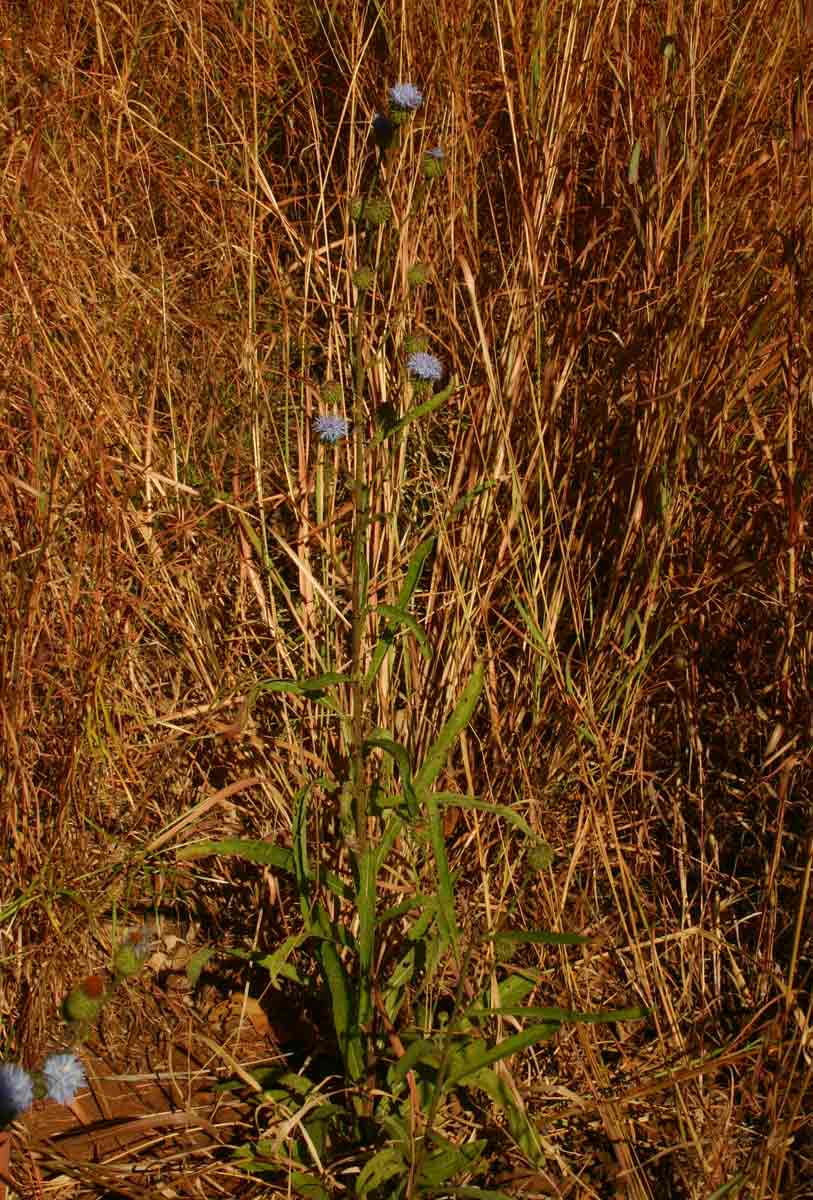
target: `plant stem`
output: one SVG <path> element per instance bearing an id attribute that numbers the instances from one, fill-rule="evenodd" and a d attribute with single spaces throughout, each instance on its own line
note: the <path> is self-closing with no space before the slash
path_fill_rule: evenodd
<path id="1" fill-rule="evenodd" d="M 364 418 L 363 391 L 365 378 L 363 349 L 366 312 L 366 292 L 359 291 L 355 308 L 353 338 L 354 367 L 353 392 L 354 480 L 353 484 L 355 513 L 353 541 L 351 606 L 352 612 L 351 715 L 351 771 L 356 837 L 359 855 L 364 851 L 367 841 L 367 790 L 365 781 L 363 756 L 365 693 L 362 657 L 364 628 L 366 619 L 368 574 L 366 541 L 369 522 L 369 502 L 364 455 Z M 359 222 L 363 222 L 366 209 L 379 177 L 379 163 L 378 159 L 362 205 Z M 373 235 L 369 230 L 365 249 L 367 257 L 372 257 Z"/>

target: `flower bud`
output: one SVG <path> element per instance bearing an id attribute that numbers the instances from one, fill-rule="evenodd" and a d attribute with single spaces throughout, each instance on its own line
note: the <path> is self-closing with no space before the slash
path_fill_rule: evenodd
<path id="1" fill-rule="evenodd" d="M 379 227 L 385 225 L 390 219 L 392 215 L 392 209 L 389 201 L 381 197 L 374 197 L 369 200 L 364 213 L 367 224 L 373 227 Z"/>
<path id="2" fill-rule="evenodd" d="M 360 267 L 352 274 L 352 281 L 355 287 L 361 292 L 366 292 L 372 288 L 375 278 L 375 273 L 370 267 Z"/>
<path id="3" fill-rule="evenodd" d="M 341 383 L 335 380 L 328 380 L 323 385 L 321 389 L 321 397 L 326 407 L 334 409 L 341 407 L 343 399 L 343 389 Z"/>
<path id="4" fill-rule="evenodd" d="M 444 162 L 445 156 L 442 147 L 435 147 L 427 152 L 423 158 L 423 172 L 426 179 L 430 180 L 439 177 L 444 171 Z"/>
<path id="5" fill-rule="evenodd" d="M 142 928 L 131 932 L 117 948 L 114 953 L 113 964 L 114 973 L 118 979 L 128 978 L 136 974 L 140 971 L 149 952 L 150 939 L 148 931 Z"/>
<path id="6" fill-rule="evenodd" d="M 528 850 L 527 855 L 527 860 L 530 867 L 536 871 L 544 871 L 550 867 L 554 858 L 554 853 L 552 847 L 543 840 L 539 840 L 532 845 Z"/>
<path id="7" fill-rule="evenodd" d="M 410 334 L 405 338 L 404 345 L 404 349 L 407 354 L 411 354 L 424 352 L 428 349 L 429 343 L 429 337 L 419 334 Z"/>
<path id="8" fill-rule="evenodd" d="M 68 994 L 63 1005 L 64 1012 L 67 1019 L 74 1022 L 89 1023 L 95 1020 L 105 1000 L 105 989 L 103 979 L 99 976 L 90 976 Z"/>

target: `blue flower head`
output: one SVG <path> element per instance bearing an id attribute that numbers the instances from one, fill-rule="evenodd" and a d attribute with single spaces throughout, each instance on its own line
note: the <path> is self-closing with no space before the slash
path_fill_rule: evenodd
<path id="1" fill-rule="evenodd" d="M 334 444 L 348 435 L 350 424 L 349 420 L 341 415 L 331 415 L 317 416 L 314 421 L 314 428 L 322 442 Z"/>
<path id="2" fill-rule="evenodd" d="M 410 375 L 418 380 L 432 382 L 436 382 L 442 379 L 444 371 L 443 365 L 439 359 L 432 354 L 422 351 L 416 351 L 408 356 L 407 365 Z"/>
<path id="3" fill-rule="evenodd" d="M 440 146 L 437 146 L 427 151 L 427 156 L 439 162 L 443 161 L 445 157 L 444 149 Z"/>
<path id="4" fill-rule="evenodd" d="M 9 1063 L 2 1063 L 0 1067 L 0 1126 L 8 1121 L 13 1119 L 30 1108 L 34 1100 L 33 1081 L 28 1072 L 20 1066 Z"/>
<path id="5" fill-rule="evenodd" d="M 47 1097 L 63 1105 L 71 1103 L 80 1089 L 86 1086 L 86 1078 L 83 1066 L 77 1057 L 71 1053 L 50 1055 L 45 1061 L 42 1073 L 46 1088 Z"/>
<path id="6" fill-rule="evenodd" d="M 389 95 L 392 105 L 397 109 L 410 111 L 414 112 L 421 105 L 423 98 L 421 91 L 411 83 L 401 81 L 389 89 Z"/>

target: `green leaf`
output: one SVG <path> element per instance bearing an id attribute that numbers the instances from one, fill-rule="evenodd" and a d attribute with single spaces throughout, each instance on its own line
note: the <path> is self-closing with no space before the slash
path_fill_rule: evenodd
<path id="1" fill-rule="evenodd" d="M 420 1185 L 430 1187 L 438 1187 L 444 1184 L 454 1175 L 465 1170 L 470 1171 L 475 1168 L 486 1145 L 485 1138 L 458 1146 L 447 1146 L 430 1154 L 423 1162 L 419 1176 Z"/>
<path id="2" fill-rule="evenodd" d="M 290 955 L 306 941 L 307 934 L 302 933 L 288 936 L 278 948 L 270 955 L 263 955 L 255 960 L 256 964 L 268 972 L 270 986 L 275 987 L 280 976 L 301 982 L 295 968 L 288 961 Z"/>
<path id="3" fill-rule="evenodd" d="M 525 931 L 507 930 L 490 932 L 484 935 L 484 941 L 504 942 L 510 944 L 582 945 L 588 944 L 595 939 L 586 936 L 569 933 L 562 933 L 538 930 L 534 931 Z"/>
<path id="4" fill-rule="evenodd" d="M 216 952 L 214 948 L 210 947 L 203 947 L 193 953 L 187 965 L 186 970 L 187 979 L 191 987 L 196 987 L 203 969 Z"/>
<path id="5" fill-rule="evenodd" d="M 426 635 L 417 620 L 409 613 L 402 608 L 385 604 L 380 604 L 372 611 L 386 618 L 389 625 L 403 625 L 411 632 L 418 642 L 422 654 L 426 661 L 431 661 L 433 657 L 433 651 Z"/>
<path id="6" fill-rule="evenodd" d="M 328 672 L 316 677 L 302 680 L 267 679 L 259 681 L 253 685 L 249 697 L 249 709 L 253 706 L 257 696 L 262 692 L 283 693 L 314 699 L 341 717 L 346 715 L 336 702 L 324 695 L 325 691 L 332 686 L 351 683 L 351 677 L 337 672 Z"/>
<path id="7" fill-rule="evenodd" d="M 308 912 L 310 904 L 311 880 L 308 857 L 307 838 L 307 800 L 310 790 L 310 785 L 306 785 L 295 794 L 292 809 L 292 831 L 294 872 L 306 929 L 308 925 Z"/>
<path id="8" fill-rule="evenodd" d="M 305 1172 L 293 1171 L 290 1177 L 293 1194 L 305 1200 L 331 1200 L 331 1194 L 317 1178 Z"/>
<path id="9" fill-rule="evenodd" d="M 418 893 L 382 911 L 377 918 L 378 925 L 397 919 L 416 908 L 422 912 L 417 921 L 426 920 L 423 930 L 428 927 L 428 923 L 434 915 L 436 910 L 436 896 Z M 414 928 L 408 935 L 411 939 L 415 937 Z"/>
<path id="10" fill-rule="evenodd" d="M 466 1016 L 481 1018 L 501 1016 L 507 1016 L 564 1023 L 603 1023 L 644 1019 L 650 1015 L 650 1010 L 638 1007 L 614 1010 L 579 1012 L 556 1007 L 527 1007 L 519 1005 L 509 1005 L 498 1008 L 474 1008 L 466 1010 Z"/>
<path id="11" fill-rule="evenodd" d="M 364 742 L 364 747 L 375 747 L 381 749 L 391 756 L 397 764 L 409 811 L 413 818 L 417 815 L 418 803 L 412 781 L 412 770 L 409 755 L 405 747 L 393 739 L 387 730 L 376 729 Z"/>
<path id="12" fill-rule="evenodd" d="M 378 871 L 383 866 L 403 829 L 404 821 L 397 813 L 393 813 L 386 822 L 378 849 Z"/>
<path id="13" fill-rule="evenodd" d="M 327 1102 L 312 1110 L 303 1123 L 304 1130 L 307 1132 L 319 1158 L 323 1157 L 328 1146 L 328 1139 L 331 1127 L 335 1127 L 342 1121 L 346 1122 L 349 1114 L 345 1107 Z"/>
<path id="14" fill-rule="evenodd" d="M 437 1190 L 442 1190 L 444 1194 L 453 1197 L 460 1197 L 464 1200 L 515 1200 L 505 1193 L 497 1191 L 470 1186 L 462 1186 L 458 1187 L 448 1187 L 440 1189 L 428 1188 L 430 1194 Z"/>
<path id="15" fill-rule="evenodd" d="M 253 685 L 252 691 L 257 693 L 262 692 L 278 692 L 299 695 L 306 695 L 316 692 L 322 692 L 335 685 L 352 683 L 352 678 L 348 675 L 336 672 L 328 672 L 319 676 L 302 680 L 267 679 L 259 681 Z"/>
<path id="16" fill-rule="evenodd" d="M 351 984 L 339 955 L 328 915 L 322 904 L 315 904 L 309 922 L 311 929 L 323 939 L 317 943 L 316 954 L 331 997 L 333 1024 L 348 1074 L 352 1081 L 358 1083 L 363 1079 L 365 1071 L 360 1034 L 353 1010 L 353 1000 Z"/>
<path id="17" fill-rule="evenodd" d="M 407 938 L 412 944 L 389 974 L 386 984 L 382 987 L 382 997 L 385 1009 L 391 1021 L 395 1022 L 402 1006 L 407 986 L 414 980 L 419 961 L 424 966 L 429 980 L 433 972 L 433 949 L 439 939 L 435 937 L 426 945 L 426 933 L 436 914 L 436 900 L 433 896 L 424 910 L 407 933 Z"/>
<path id="18" fill-rule="evenodd" d="M 387 428 L 380 429 L 372 439 L 370 443 L 371 447 L 377 447 L 413 422 L 435 411 L 449 399 L 455 389 L 455 383 L 453 379 L 446 388 L 429 398 L 424 402 L 413 407 L 406 412 L 402 418 Z"/>
<path id="19" fill-rule="evenodd" d="M 409 603 L 416 587 L 425 561 L 435 542 L 434 535 L 423 540 L 412 554 L 405 577 L 398 595 L 397 605 L 399 609 L 405 609 Z"/>
<path id="20" fill-rule="evenodd" d="M 213 855 L 236 856 L 260 865 L 272 867 L 291 875 L 295 875 L 294 857 L 290 849 L 259 840 L 232 838 L 218 841 L 202 841 L 177 850 L 176 855 L 179 860 L 186 861 Z M 324 872 L 320 877 L 322 881 L 333 893 L 345 900 L 354 901 L 354 894 L 352 889 L 331 872 Z"/>
<path id="21" fill-rule="evenodd" d="M 638 184 L 641 149 L 641 142 L 639 138 L 634 144 L 629 163 L 628 170 L 628 182 L 632 185 Z"/>
<path id="22" fill-rule="evenodd" d="M 484 664 L 481 659 L 476 665 L 469 681 L 464 688 L 454 710 L 426 755 L 424 762 L 412 782 L 419 800 L 425 804 L 429 820 L 429 833 L 438 873 L 439 922 L 443 935 L 456 943 L 458 935 L 454 906 L 454 897 L 439 806 L 430 790 L 445 763 L 453 744 L 471 719 L 482 689 L 484 680 Z"/>
<path id="23" fill-rule="evenodd" d="M 188 846 L 179 848 L 176 853 L 178 859 L 185 861 L 213 855 L 236 856 L 266 866 L 272 867 L 293 874 L 293 857 L 290 850 L 269 842 L 235 838 L 217 841 L 205 840 Z"/>
<path id="24" fill-rule="evenodd" d="M 219 953 L 223 956 L 228 956 L 241 959 L 268 971 L 272 974 L 272 986 L 278 976 L 282 976 L 301 986 L 306 986 L 306 980 L 301 978 L 292 964 L 279 961 L 281 954 L 281 950 L 272 955 L 265 955 L 260 952 L 247 950 L 240 948 L 223 947 Z M 306 941 L 307 935 L 298 935 L 297 941 Z"/>
<path id="25" fill-rule="evenodd" d="M 425 561 L 434 545 L 435 537 L 431 536 L 423 540 L 412 554 L 397 600 L 397 608 L 402 611 L 407 609 L 415 589 Z M 365 678 L 365 688 L 369 688 L 379 672 L 390 645 L 390 639 L 386 636 L 379 639 L 373 651 L 369 668 Z"/>
<path id="26" fill-rule="evenodd" d="M 480 1070 L 515 1054 L 536 1042 L 550 1040 L 560 1028 L 558 1023 L 536 1025 L 504 1039 L 496 1045 L 491 1047 L 479 1042 L 470 1042 L 463 1051 L 457 1051 L 453 1054 L 449 1072 L 444 1085 L 446 1090 L 453 1088 L 465 1078 Z"/>
<path id="27" fill-rule="evenodd" d="M 441 730 L 436 740 L 430 748 L 420 769 L 414 777 L 414 786 L 419 794 L 431 788 L 444 765 L 454 743 L 470 721 L 482 690 L 484 679 L 484 664 L 481 659 L 476 665 L 469 681 L 463 690 L 453 712 Z"/>
<path id="28" fill-rule="evenodd" d="M 279 1174 L 279 1166 L 262 1158 L 256 1157 L 253 1147 L 247 1142 L 233 1149 L 233 1159 L 235 1166 L 240 1170 L 252 1174 L 272 1176 Z"/>
<path id="29" fill-rule="evenodd" d="M 366 1163 L 357 1177 L 356 1186 L 356 1196 L 360 1198 L 367 1196 L 384 1182 L 397 1176 L 405 1174 L 408 1169 L 403 1157 L 395 1148 L 388 1147 L 381 1150 L 370 1159 Z"/>
<path id="30" fill-rule="evenodd" d="M 455 503 L 449 513 L 449 518 L 454 518 L 479 496 L 497 486 L 497 480 L 493 479 L 488 479 L 481 482 L 457 501 Z"/>
<path id="31" fill-rule="evenodd" d="M 501 817 L 517 828 L 535 843 L 539 840 L 537 835 L 520 815 L 507 806 L 492 803 L 473 796 L 445 792 L 435 794 L 435 800 L 438 804 L 489 812 Z"/>
<path id="32" fill-rule="evenodd" d="M 535 988 L 538 983 L 538 979 L 529 976 L 520 971 L 509 975 L 496 985 L 501 1006 L 519 1005 Z M 485 1010 L 490 1008 L 491 985 L 489 984 L 486 989 L 481 995 L 479 1007 Z M 466 1016 L 477 1014 L 475 1009 L 466 1009 Z"/>
<path id="33" fill-rule="evenodd" d="M 437 1067 L 441 1058 L 441 1051 L 432 1040 L 419 1038 L 411 1042 L 390 1072 L 391 1081 L 393 1085 L 404 1081 L 408 1072 L 414 1068 L 419 1062 L 427 1062 L 431 1065 Z"/>
<path id="34" fill-rule="evenodd" d="M 478 1088 L 486 1092 L 489 1097 L 505 1114 L 511 1135 L 523 1151 L 531 1163 L 540 1164 L 544 1162 L 544 1154 L 537 1131 L 525 1112 L 518 1104 L 509 1081 L 504 1074 L 499 1074 L 489 1069 L 482 1069 L 468 1078 L 466 1084 L 467 1088 Z"/>

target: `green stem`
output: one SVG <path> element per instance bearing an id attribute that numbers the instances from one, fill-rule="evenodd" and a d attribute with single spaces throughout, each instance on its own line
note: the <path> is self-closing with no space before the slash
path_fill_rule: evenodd
<path id="1" fill-rule="evenodd" d="M 353 335 L 354 369 L 353 392 L 354 470 L 354 497 L 355 513 L 353 543 L 351 608 L 352 612 L 351 715 L 351 773 L 356 837 L 359 855 L 363 854 L 367 842 L 368 808 L 363 756 L 364 720 L 366 693 L 362 658 L 364 629 L 366 619 L 368 574 L 367 557 L 367 532 L 369 524 L 369 495 L 367 487 L 364 453 L 364 417 L 363 394 L 365 376 L 363 351 L 366 313 L 366 292 L 360 291 L 356 302 Z M 380 164 L 378 160 L 363 202 L 359 222 L 363 222 L 366 208 L 378 180 Z M 373 236 L 369 230 L 365 249 L 367 259 L 372 258 Z"/>

